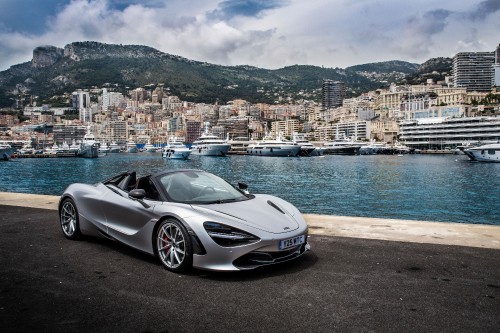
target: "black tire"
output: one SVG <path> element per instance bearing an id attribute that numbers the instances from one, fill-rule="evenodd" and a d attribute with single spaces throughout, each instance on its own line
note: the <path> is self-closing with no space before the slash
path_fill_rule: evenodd
<path id="1" fill-rule="evenodd" d="M 78 211 L 75 203 L 71 198 L 67 198 L 62 202 L 59 214 L 61 228 L 66 238 L 74 240 L 81 239 L 82 235 L 80 230 L 79 217 Z"/>
<path id="2" fill-rule="evenodd" d="M 188 232 L 182 223 L 169 217 L 168 219 L 161 221 L 156 230 L 154 237 L 155 252 L 163 265 L 167 270 L 178 273 L 187 271 L 192 268 L 193 254 L 191 240 Z"/>

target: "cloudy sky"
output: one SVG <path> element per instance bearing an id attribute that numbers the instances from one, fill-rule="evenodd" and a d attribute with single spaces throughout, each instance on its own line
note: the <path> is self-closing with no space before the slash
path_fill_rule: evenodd
<path id="1" fill-rule="evenodd" d="M 43 45 L 62 47 L 74 41 L 97 41 L 106 43 L 147 45 L 164 52 L 200 61 L 226 65 L 249 65 L 273 69 L 295 64 L 345 68 L 352 65 L 391 60 L 400 60 L 421 63 L 433 57 L 450 57 L 461 51 L 493 51 L 500 42 L 500 0 L 255 0 L 0 0 L 0 71 L 14 65 L 31 60 L 33 48 Z"/>

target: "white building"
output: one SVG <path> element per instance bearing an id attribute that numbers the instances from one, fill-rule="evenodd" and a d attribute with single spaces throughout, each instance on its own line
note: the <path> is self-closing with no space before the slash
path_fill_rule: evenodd
<path id="1" fill-rule="evenodd" d="M 79 119 L 84 122 L 92 122 L 92 112 L 90 102 L 90 93 L 83 91 L 79 90 L 72 93 L 72 104 L 73 108 L 79 110 Z"/>

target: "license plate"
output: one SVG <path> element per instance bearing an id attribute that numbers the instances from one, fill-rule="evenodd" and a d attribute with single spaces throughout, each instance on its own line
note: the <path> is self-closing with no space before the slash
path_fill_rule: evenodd
<path id="1" fill-rule="evenodd" d="M 279 249 L 282 250 L 290 248 L 304 243 L 305 241 L 305 235 L 300 235 L 302 236 L 298 236 L 291 238 L 279 241 Z"/>

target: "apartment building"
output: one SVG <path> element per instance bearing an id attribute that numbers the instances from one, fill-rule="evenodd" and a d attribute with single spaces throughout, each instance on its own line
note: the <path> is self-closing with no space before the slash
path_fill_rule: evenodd
<path id="1" fill-rule="evenodd" d="M 482 92 L 491 92 L 494 76 L 495 52 L 459 52 L 453 58 L 453 65 L 452 72 L 454 84 L 454 87 L 461 87 L 466 88 L 467 92 L 475 91 Z"/>
<path id="2" fill-rule="evenodd" d="M 343 101 L 346 95 L 346 86 L 344 82 L 339 81 L 327 80 L 323 80 L 322 89 L 322 108 L 325 109 L 337 107 L 342 106 Z"/>

